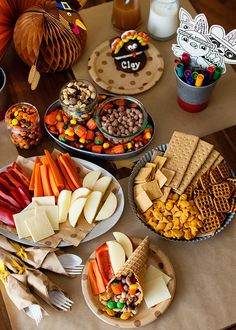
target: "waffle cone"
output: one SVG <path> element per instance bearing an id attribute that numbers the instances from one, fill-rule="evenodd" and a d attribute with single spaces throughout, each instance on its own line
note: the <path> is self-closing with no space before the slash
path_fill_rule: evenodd
<path id="1" fill-rule="evenodd" d="M 110 281 L 107 286 L 107 290 L 109 293 L 110 289 L 110 285 L 117 277 L 124 276 L 128 275 L 131 271 L 133 273 L 136 279 L 139 284 L 141 289 L 141 293 L 139 297 L 138 303 L 140 304 L 143 299 L 144 290 L 143 292 L 145 274 L 147 266 L 149 249 L 149 236 L 146 236 L 144 239 L 134 251 L 128 259 L 120 270 Z"/>

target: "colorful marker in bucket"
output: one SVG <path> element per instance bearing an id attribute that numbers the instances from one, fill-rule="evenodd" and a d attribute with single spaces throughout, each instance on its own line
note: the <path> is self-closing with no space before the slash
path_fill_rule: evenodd
<path id="1" fill-rule="evenodd" d="M 176 67 L 177 75 L 181 78 L 185 77 L 184 76 L 184 64 L 182 63 L 180 63 L 176 65 Z"/>
<path id="2" fill-rule="evenodd" d="M 197 78 L 195 82 L 195 86 L 197 87 L 201 87 L 203 83 L 204 79 L 204 75 L 202 74 L 198 74 Z"/>
<path id="3" fill-rule="evenodd" d="M 220 78 L 221 75 L 223 70 L 221 67 L 216 67 L 212 75 L 212 80 L 214 81 Z"/>
<path id="4" fill-rule="evenodd" d="M 182 63 L 184 64 L 185 68 L 188 67 L 190 58 L 190 54 L 186 52 L 185 51 L 182 55 Z"/>

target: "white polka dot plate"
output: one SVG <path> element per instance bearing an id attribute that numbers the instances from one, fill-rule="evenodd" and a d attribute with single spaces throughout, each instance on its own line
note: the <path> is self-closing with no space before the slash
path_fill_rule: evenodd
<path id="1" fill-rule="evenodd" d="M 108 39 L 107 40 L 95 48 L 88 61 L 88 70 L 91 77 L 100 87 L 112 93 L 126 95 L 134 95 L 148 90 L 154 86 L 160 79 L 164 70 L 164 62 L 158 49 L 149 42 L 149 47 L 146 52 L 147 62 L 143 69 L 135 73 L 127 73 L 117 70 L 113 57 L 111 56 L 111 52 Z"/>

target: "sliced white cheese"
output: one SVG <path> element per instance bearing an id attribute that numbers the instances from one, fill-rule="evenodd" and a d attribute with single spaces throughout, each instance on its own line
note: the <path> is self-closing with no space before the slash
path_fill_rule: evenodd
<path id="1" fill-rule="evenodd" d="M 56 205 L 47 205 L 43 206 L 38 206 L 37 208 L 37 212 L 40 213 L 45 212 L 48 218 L 53 229 L 54 230 L 59 230 L 59 223 L 58 210 L 58 206 Z"/>
<path id="2" fill-rule="evenodd" d="M 32 202 L 34 201 L 39 205 L 55 205 L 55 196 L 44 196 L 40 197 L 34 197 L 32 198 Z"/>
<path id="3" fill-rule="evenodd" d="M 98 171 L 91 171 L 84 177 L 83 182 L 83 187 L 90 189 L 94 189 L 93 188 L 96 182 L 101 174 L 101 171 L 97 170 Z"/>
<path id="4" fill-rule="evenodd" d="M 24 212 L 30 210 L 35 209 L 35 208 L 37 205 L 38 204 L 34 201 L 31 202 L 31 203 L 26 206 L 28 207 L 26 207 L 21 211 Z"/>
<path id="5" fill-rule="evenodd" d="M 98 191 L 102 192 L 103 196 L 104 195 L 110 184 L 112 180 L 112 177 L 110 176 L 104 176 L 102 177 L 96 181 L 96 182 L 93 188 L 94 191 Z"/>
<path id="6" fill-rule="evenodd" d="M 160 276 L 162 276 L 164 280 L 166 285 L 168 284 L 171 279 L 171 277 L 170 277 L 166 274 L 157 268 L 150 264 L 146 271 L 145 275 L 145 279 L 144 282 L 146 283 L 159 277 Z"/>
<path id="7" fill-rule="evenodd" d="M 46 216 L 45 212 L 41 212 L 43 213 L 38 213 L 32 217 L 25 220 L 25 223 L 34 242 L 37 242 L 50 236 L 54 234 L 54 231 L 47 216 Z"/>
<path id="8" fill-rule="evenodd" d="M 18 213 L 13 215 L 14 221 L 16 226 L 17 234 L 20 239 L 25 238 L 29 236 L 30 236 L 30 234 L 27 227 L 25 223 L 25 220 L 30 218 L 35 215 L 35 209 L 31 209 L 33 210 L 30 210 Z"/>
<path id="9" fill-rule="evenodd" d="M 144 288 L 144 299 L 146 304 L 148 308 L 150 308 L 170 298 L 171 298 L 170 292 L 169 291 L 162 276 L 159 276 L 159 277 L 145 283 Z"/>

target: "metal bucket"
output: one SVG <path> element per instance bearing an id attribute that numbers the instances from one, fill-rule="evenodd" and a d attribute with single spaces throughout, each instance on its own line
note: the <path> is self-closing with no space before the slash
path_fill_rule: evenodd
<path id="1" fill-rule="evenodd" d="M 197 87 L 195 86 L 190 85 L 185 82 L 177 75 L 176 70 L 175 72 L 177 87 L 177 97 L 178 103 L 183 110 L 190 112 L 199 112 L 203 110 L 207 107 L 210 97 L 210 96 L 218 81 L 218 80 L 206 86 Z"/>

